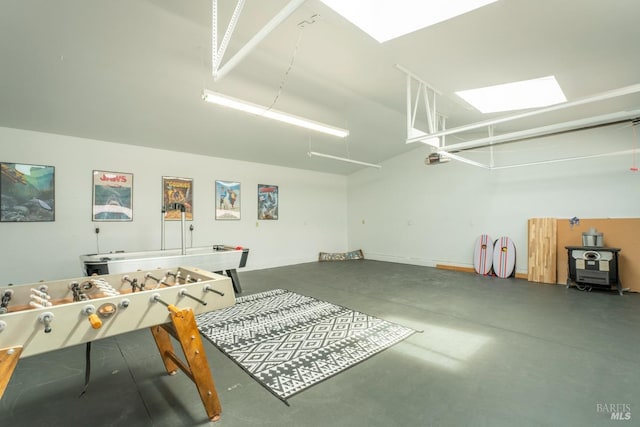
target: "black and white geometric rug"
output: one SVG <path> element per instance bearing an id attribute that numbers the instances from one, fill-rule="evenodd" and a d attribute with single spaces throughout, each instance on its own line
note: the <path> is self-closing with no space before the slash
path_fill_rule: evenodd
<path id="1" fill-rule="evenodd" d="M 286 403 L 288 398 L 368 358 L 408 337 L 417 331 L 343 307 L 285 290 L 277 289 L 237 298 L 235 305 L 225 309 L 199 314 L 196 318 L 199 329 L 211 342 L 271 392 Z"/>

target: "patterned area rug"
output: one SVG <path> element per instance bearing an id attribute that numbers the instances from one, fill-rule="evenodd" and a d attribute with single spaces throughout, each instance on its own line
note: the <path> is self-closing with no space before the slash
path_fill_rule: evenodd
<path id="1" fill-rule="evenodd" d="M 417 331 L 336 305 L 282 289 L 278 289 L 237 298 L 235 306 L 201 314 L 196 317 L 199 329 L 203 335 L 271 392 L 286 403 L 289 397 L 362 361 L 408 337 Z"/>

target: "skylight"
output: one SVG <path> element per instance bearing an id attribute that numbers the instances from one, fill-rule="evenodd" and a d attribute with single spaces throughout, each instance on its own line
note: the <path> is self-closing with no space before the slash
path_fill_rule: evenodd
<path id="1" fill-rule="evenodd" d="M 402 36 L 463 14 L 491 3 L 498 0 L 321 0 L 328 6 L 358 27 L 380 43 Z"/>
<path id="2" fill-rule="evenodd" d="M 474 89 L 454 92 L 459 96 L 478 110 L 483 113 L 501 112 L 533 108 L 539 108 L 568 101 L 554 76 L 549 76 L 540 78 Z"/>

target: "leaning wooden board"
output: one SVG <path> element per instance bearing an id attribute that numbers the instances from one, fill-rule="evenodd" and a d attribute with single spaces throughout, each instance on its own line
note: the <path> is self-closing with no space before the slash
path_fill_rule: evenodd
<path id="1" fill-rule="evenodd" d="M 532 282 L 555 284 L 557 278 L 556 274 L 557 250 L 556 242 L 557 238 L 557 218 L 533 218 L 528 220 L 528 274 L 527 279 Z"/>

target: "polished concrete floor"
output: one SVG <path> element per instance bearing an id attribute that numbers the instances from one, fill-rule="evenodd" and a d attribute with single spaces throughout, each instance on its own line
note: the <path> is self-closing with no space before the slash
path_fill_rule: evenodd
<path id="1" fill-rule="evenodd" d="M 142 330 L 95 342 L 92 351 L 92 379 L 86 395 L 79 397 L 84 381 L 84 346 L 77 346 L 21 360 L 0 404 L 0 426 L 193 426 L 216 425 L 223 427 L 266 426 L 518 426 L 571 426 L 640 425 L 640 295 L 581 291 L 560 286 L 535 284 L 522 280 L 492 278 L 425 267 L 370 261 L 351 261 L 306 264 L 239 273 L 244 295 L 274 288 L 284 288 L 345 306 L 423 331 L 334 377 L 291 398 L 287 407 L 205 340 L 205 346 L 223 408 L 222 419 L 213 425 L 208 421 L 193 384 L 182 374 L 167 376 L 149 330 Z M 621 417 L 629 420 L 611 420 L 612 408 Z"/>

